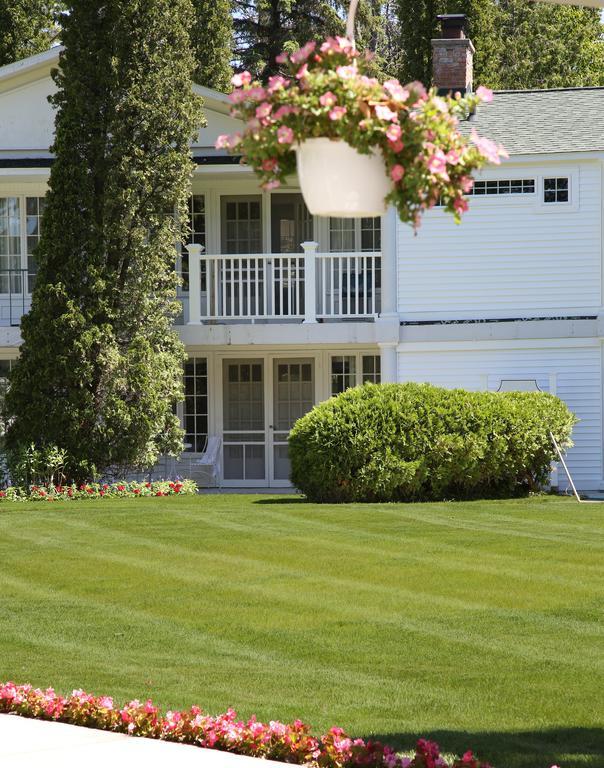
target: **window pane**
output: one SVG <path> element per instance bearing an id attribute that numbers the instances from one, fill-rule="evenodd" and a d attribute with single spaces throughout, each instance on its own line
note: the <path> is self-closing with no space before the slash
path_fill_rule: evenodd
<path id="1" fill-rule="evenodd" d="M 185 378 L 185 391 L 186 395 L 183 408 L 184 426 L 186 432 L 185 441 L 185 452 L 203 452 L 207 441 L 208 425 L 207 370 L 207 358 L 191 358 L 186 361 L 184 368 Z"/>

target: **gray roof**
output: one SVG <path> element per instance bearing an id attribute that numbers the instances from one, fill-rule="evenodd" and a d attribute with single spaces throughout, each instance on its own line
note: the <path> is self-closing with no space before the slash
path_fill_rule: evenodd
<path id="1" fill-rule="evenodd" d="M 604 151 L 604 87 L 578 88 L 495 92 L 492 103 L 482 105 L 463 127 L 464 133 L 474 126 L 478 133 L 503 144 L 510 155 L 541 154 L 547 153 Z"/>

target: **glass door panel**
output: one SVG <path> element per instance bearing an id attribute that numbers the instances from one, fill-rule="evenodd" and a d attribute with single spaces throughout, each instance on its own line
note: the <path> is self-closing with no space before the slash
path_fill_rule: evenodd
<path id="1" fill-rule="evenodd" d="M 250 360 L 223 360 L 223 414 L 224 476 L 225 481 L 237 481 L 266 482 L 266 439 L 264 393 L 264 362 L 260 359 Z"/>
<path id="2" fill-rule="evenodd" d="M 273 378 L 273 420 L 272 429 L 273 475 L 272 479 L 276 481 L 285 481 L 289 480 L 290 465 L 288 455 L 287 440 L 289 432 L 296 420 L 309 411 L 314 406 L 314 364 L 312 359 L 278 359 L 274 361 Z"/>
<path id="3" fill-rule="evenodd" d="M 301 242 L 313 240 L 313 219 L 305 204 L 301 194 L 287 193 L 276 193 L 271 195 L 271 253 L 302 253 Z"/>

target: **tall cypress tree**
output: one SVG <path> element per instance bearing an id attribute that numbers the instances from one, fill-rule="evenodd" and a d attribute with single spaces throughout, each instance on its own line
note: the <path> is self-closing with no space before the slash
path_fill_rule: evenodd
<path id="1" fill-rule="evenodd" d="M 195 18 L 191 35 L 191 41 L 196 60 L 195 81 L 202 85 L 222 91 L 230 90 L 230 81 L 232 74 L 231 62 L 233 54 L 233 27 L 230 0 L 193 0 L 194 4 Z"/>
<path id="2" fill-rule="evenodd" d="M 474 82 L 494 88 L 503 89 L 564 87 L 604 84 L 604 45 L 600 42 L 604 29 L 598 11 L 572 7 L 564 7 L 518 0 L 396 0 L 402 53 L 401 79 L 430 82 L 432 75 L 432 60 L 431 39 L 440 35 L 437 15 L 443 13 L 464 13 L 468 16 L 469 34 L 476 48 Z"/>
<path id="3" fill-rule="evenodd" d="M 62 3 L 45 0 L 0 0 L 0 66 L 4 65 L 48 49 L 58 34 L 58 29 L 56 21 Z"/>
<path id="4" fill-rule="evenodd" d="M 12 419 L 7 435 L 9 463 L 25 445 L 55 446 L 67 450 L 69 478 L 78 480 L 105 469 L 150 466 L 162 451 L 178 451 L 183 436 L 172 408 L 181 395 L 183 347 L 170 325 L 176 311 L 175 243 L 180 237 L 177 220 L 186 220 L 186 207 L 192 164 L 188 142 L 201 122 L 200 106 L 190 87 L 194 63 L 188 42 L 193 13 L 190 0 L 74 0 L 63 20 L 64 50 L 54 77 L 58 90 L 53 102 L 57 109 L 53 167 L 37 256 L 38 274 L 30 313 L 23 319 L 21 356 L 11 378 L 6 410 Z"/>

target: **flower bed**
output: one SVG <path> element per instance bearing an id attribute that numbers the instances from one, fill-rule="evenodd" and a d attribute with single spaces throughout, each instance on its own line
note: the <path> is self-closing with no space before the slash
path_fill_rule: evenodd
<path id="1" fill-rule="evenodd" d="M 225 713 L 214 717 L 206 714 L 196 705 L 185 711 L 168 711 L 164 714 L 148 699 L 145 703 L 135 700 L 118 707 L 110 696 L 95 696 L 76 689 L 67 698 L 59 695 L 51 688 L 44 690 L 8 682 L 0 685 L 0 713 L 14 713 L 22 716 L 65 723 L 232 752 L 238 754 L 296 764 L 335 768 L 358 766 L 365 768 L 488 768 L 488 764 L 479 762 L 471 751 L 449 761 L 443 758 L 436 743 L 421 739 L 417 743 L 415 755 L 411 757 L 400 756 L 392 748 L 375 741 L 352 739 L 340 728 L 335 727 L 319 738 L 311 735 L 309 727 L 298 719 L 289 725 L 275 720 L 265 724 L 253 717 L 246 722 L 238 719 L 235 711 L 230 709 Z"/>
<path id="2" fill-rule="evenodd" d="M 157 497 L 195 494 L 197 490 L 196 482 L 189 480 L 181 480 L 173 481 L 164 480 L 149 482 L 132 482 L 96 483 L 61 485 L 46 484 L 42 485 L 33 485 L 28 488 L 10 487 L 0 492 L 0 501 L 47 501 L 116 498 Z"/>

